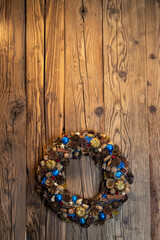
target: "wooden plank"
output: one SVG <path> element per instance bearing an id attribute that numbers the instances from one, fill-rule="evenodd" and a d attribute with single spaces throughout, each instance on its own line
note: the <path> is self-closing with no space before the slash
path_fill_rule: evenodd
<path id="1" fill-rule="evenodd" d="M 47 0 L 46 3 L 45 19 L 46 17 L 45 26 L 45 112 L 46 134 L 46 142 L 47 144 L 51 143 L 53 138 L 61 136 L 63 132 L 64 116 L 64 0 L 58 0 L 57 1 L 51 0 Z M 61 239 L 61 240 L 65 239 L 65 223 L 57 217 L 58 216 L 49 209 L 47 209 L 46 224 L 46 239 L 50 240 Z"/>
<path id="2" fill-rule="evenodd" d="M 25 45 L 24 47 L 25 39 L 25 18 L 24 1 L 17 0 L 7 1 L 0 0 L 0 5 L 0 80 L 1 78 L 0 85 L 1 90 L 0 93 L 0 147 L 1 158 L 0 179 L 0 233 L 1 239 L 11 239 L 13 240 L 25 238 L 25 214 L 26 204 L 25 200 L 26 190 L 25 185 L 26 169 L 26 113 L 25 90 Z"/>
<path id="3" fill-rule="evenodd" d="M 129 200 L 123 208 L 123 221 L 121 225 L 123 237 L 125 239 L 150 239 L 150 189 L 149 185 L 150 181 L 149 174 L 148 140 L 147 104 L 147 88 L 146 65 L 146 49 L 145 26 L 145 1 L 126 1 L 117 1 L 117 9 L 119 12 L 119 20 L 117 23 L 117 36 L 118 58 L 118 75 L 120 83 L 121 103 L 121 119 L 122 149 L 124 153 L 128 158 L 135 178 L 135 182 L 132 186 Z"/>
<path id="4" fill-rule="evenodd" d="M 119 59 L 117 43 L 117 22 L 119 19 L 119 11 L 117 8 L 117 1 L 113 0 L 112 1 L 104 0 L 103 3 L 103 44 L 104 78 L 104 94 L 105 116 L 105 132 L 110 136 L 114 143 L 119 145 L 121 148 L 121 109 L 120 88 L 120 80 L 118 77 L 118 59 Z M 112 240 L 123 234 L 121 232 L 122 211 L 120 211 L 120 215 L 118 216 L 118 220 L 113 219 L 106 221 L 105 226 L 103 230 L 102 239 L 108 238 L 108 240 Z"/>
<path id="5" fill-rule="evenodd" d="M 36 169 L 38 164 L 38 160 L 42 157 L 42 149 L 45 143 L 45 126 L 44 103 L 44 6 L 45 0 L 27 0 L 26 3 L 26 84 L 27 106 L 27 180 L 27 220 L 26 224 L 27 228 L 27 239 L 45 239 L 45 219 L 46 215 L 45 211 L 44 202 L 41 202 L 40 196 L 36 193 L 35 188 L 35 179 Z"/>
<path id="6" fill-rule="evenodd" d="M 148 101 L 147 99 L 148 107 L 149 133 L 149 143 L 150 165 L 150 177 L 151 205 L 151 236 L 153 240 L 157 240 L 160 239 L 160 183 L 159 185 L 160 179 L 159 173 L 160 169 L 160 162 L 159 153 L 160 145 L 159 147 L 160 124 L 160 99 L 159 95 L 160 89 L 160 63 L 159 65 L 160 57 L 160 28 L 159 30 L 160 22 L 160 10 L 158 1 L 154 1 L 146 0 L 146 39 L 147 47 L 146 45 L 147 63 L 147 75 L 148 97 Z"/>
<path id="7" fill-rule="evenodd" d="M 93 1 L 89 3 L 88 1 L 75 1 L 71 0 L 65 2 L 65 51 L 66 49 L 65 58 L 65 128 L 66 132 L 74 131 L 78 131 L 82 129 L 88 128 L 102 132 L 104 129 L 104 119 L 103 96 L 103 75 L 102 52 L 102 5 L 101 1 Z M 85 197 L 92 197 L 97 193 L 100 182 L 96 181 L 102 176 L 100 172 L 88 158 L 83 158 L 77 161 L 72 160 L 69 167 L 67 169 L 67 180 L 68 186 L 72 191 L 73 193 L 84 194 Z M 98 239 L 101 234 L 101 227 L 92 226 L 88 229 L 81 228 L 76 224 L 67 225 L 66 234 L 66 239 Z"/>

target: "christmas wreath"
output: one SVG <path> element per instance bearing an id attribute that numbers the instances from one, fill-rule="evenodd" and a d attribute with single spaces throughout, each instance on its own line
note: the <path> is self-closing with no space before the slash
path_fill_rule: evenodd
<path id="1" fill-rule="evenodd" d="M 89 227 L 92 223 L 97 225 L 99 224 L 103 224 L 106 219 L 109 219 L 117 216 L 119 212 L 118 209 L 128 198 L 127 194 L 130 192 L 130 186 L 133 182 L 134 177 L 128 164 L 128 160 L 124 157 L 119 148 L 118 145 L 113 144 L 108 136 L 104 134 L 95 132 L 91 130 L 86 130 L 81 132 L 72 133 L 65 135 L 61 138 L 59 137 L 53 140 L 53 144 L 47 147 L 46 154 L 43 159 L 40 160 L 37 171 L 37 179 L 38 183 L 37 190 L 46 201 L 47 205 L 63 220 L 67 222 L 75 221 L 85 228 Z M 84 155 L 85 156 L 89 155 L 98 167 L 102 170 L 103 180 L 102 180 L 99 192 L 93 199 L 84 199 L 80 196 L 72 193 L 67 187 L 66 181 L 65 170 L 69 163 L 70 159 L 75 159 L 80 158 Z"/>

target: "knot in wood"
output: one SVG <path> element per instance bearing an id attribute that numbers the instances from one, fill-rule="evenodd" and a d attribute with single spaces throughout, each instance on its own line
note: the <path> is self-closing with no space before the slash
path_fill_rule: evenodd
<path id="1" fill-rule="evenodd" d="M 85 7 L 83 6 L 81 7 L 80 7 L 79 11 L 82 17 L 85 17 L 87 15 L 88 11 L 89 10 Z"/>
<path id="2" fill-rule="evenodd" d="M 150 108 L 149 108 L 151 113 L 156 113 L 156 111 L 157 111 L 155 106 L 151 105 Z"/>
<path id="3" fill-rule="evenodd" d="M 95 109 L 95 113 L 97 116 L 101 116 L 102 115 L 104 110 L 103 111 L 103 107 L 98 107 Z"/>

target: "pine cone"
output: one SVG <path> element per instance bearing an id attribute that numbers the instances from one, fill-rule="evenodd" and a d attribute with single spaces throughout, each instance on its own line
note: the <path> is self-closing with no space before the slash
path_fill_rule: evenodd
<path id="1" fill-rule="evenodd" d="M 80 138 L 80 142 L 79 140 L 80 144 L 80 146 L 83 148 L 87 147 L 87 140 L 84 138 Z"/>
<path id="2" fill-rule="evenodd" d="M 76 149 L 78 147 L 78 143 L 75 141 L 70 141 L 68 145 L 70 149 L 71 148 L 72 149 Z"/>
<path id="3" fill-rule="evenodd" d="M 77 134 L 73 134 L 75 135 L 72 135 L 70 139 L 72 140 L 70 141 L 76 141 L 76 142 L 80 140 L 80 138 Z"/>
<path id="4" fill-rule="evenodd" d="M 50 186 L 52 187 L 48 187 L 48 191 L 52 194 L 53 194 L 57 191 L 57 187 L 54 185 Z"/>
<path id="5" fill-rule="evenodd" d="M 111 164 L 114 166 L 118 167 L 121 162 L 121 160 L 117 157 L 114 159 L 112 159 Z"/>
<path id="6" fill-rule="evenodd" d="M 65 202 L 69 202 L 71 198 L 69 194 L 65 194 L 63 197 L 63 199 Z"/>
<path id="7" fill-rule="evenodd" d="M 65 183 L 65 178 L 63 176 L 59 175 L 56 177 L 56 181 L 58 185 L 61 185 Z"/>
<path id="8" fill-rule="evenodd" d="M 49 149 L 48 147 L 46 152 L 49 157 L 49 159 L 51 159 L 52 160 L 57 158 L 58 153 L 51 148 L 51 146 L 49 146 Z"/>
<path id="9" fill-rule="evenodd" d="M 94 218 L 97 214 L 98 216 L 99 211 L 97 207 L 96 206 L 92 206 L 89 210 L 89 215 L 92 215 Z"/>
<path id="10" fill-rule="evenodd" d="M 134 174 L 133 176 L 132 172 L 129 171 L 126 175 L 126 179 L 128 180 L 129 184 L 132 184 L 134 180 Z"/>

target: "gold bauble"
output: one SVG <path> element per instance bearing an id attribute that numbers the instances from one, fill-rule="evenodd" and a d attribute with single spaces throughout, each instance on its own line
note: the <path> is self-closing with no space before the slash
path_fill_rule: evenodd
<path id="1" fill-rule="evenodd" d="M 97 148 L 100 146 L 100 140 L 97 138 L 93 138 L 92 140 L 91 138 L 90 144 L 92 147 Z"/>
<path id="2" fill-rule="evenodd" d="M 50 171 L 54 169 L 56 165 L 56 162 L 53 160 L 48 160 L 46 163 L 46 167 L 47 167 L 49 171 L 50 169 Z"/>
<path id="3" fill-rule="evenodd" d="M 75 212 L 77 217 L 79 218 L 83 218 L 86 214 L 86 209 L 84 207 L 80 206 L 77 207 Z"/>
<path id="4" fill-rule="evenodd" d="M 116 189 L 121 190 L 119 191 L 123 191 L 125 187 L 124 181 L 120 181 L 116 182 L 115 186 L 116 184 Z"/>

